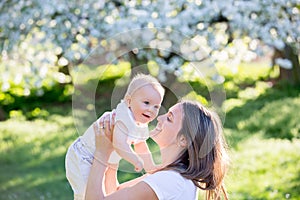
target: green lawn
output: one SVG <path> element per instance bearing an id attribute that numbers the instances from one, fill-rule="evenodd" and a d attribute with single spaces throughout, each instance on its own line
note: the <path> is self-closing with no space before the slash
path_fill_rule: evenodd
<path id="1" fill-rule="evenodd" d="M 76 136 L 71 113 L 69 112 L 66 114 L 55 114 L 51 115 L 46 119 L 39 119 L 31 121 L 26 121 L 22 119 L 10 119 L 4 122 L 0 122 L 0 139 L 1 143 L 0 148 L 0 199 L 71 199 L 72 195 L 71 189 L 65 177 L 64 162 L 64 157 L 68 146 Z M 71 110 L 71 105 L 65 105 L 57 108 Z"/>
<path id="2" fill-rule="evenodd" d="M 229 95 L 223 105 L 226 115 L 224 123 L 225 135 L 230 147 L 231 163 L 230 171 L 226 179 L 227 188 L 231 199 L 255 199 L 266 200 L 289 199 L 300 200 L 300 126 L 298 122 L 300 106 L 300 88 L 285 85 L 273 87 L 268 83 L 261 81 L 249 82 L 246 86 L 239 82 L 234 82 L 234 77 L 229 81 L 225 83 L 225 88 Z M 72 101 L 67 103 L 37 104 L 41 111 L 49 113 L 27 121 L 21 112 L 10 112 L 13 118 L 0 122 L 0 199 L 6 200 L 11 199 L 23 200 L 28 199 L 72 199 L 72 192 L 65 177 L 64 158 L 68 147 L 74 139 L 78 137 L 77 129 L 75 128 L 72 110 Z M 97 116 L 110 108 L 110 100 L 109 96 L 114 85 L 113 79 L 103 79 L 98 88 L 96 107 Z M 119 172 L 120 181 L 131 179 L 134 175 Z M 93 118 L 87 113 L 81 114 L 88 122 Z M 236 90 L 237 86 L 241 89 Z"/>

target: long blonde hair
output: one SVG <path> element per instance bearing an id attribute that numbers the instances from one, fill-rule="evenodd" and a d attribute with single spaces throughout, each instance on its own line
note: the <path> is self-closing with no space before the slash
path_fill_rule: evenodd
<path id="1" fill-rule="evenodd" d="M 199 103 L 197 102 L 184 100 L 186 101 L 181 101 L 182 108 L 184 113 L 182 123 L 182 127 L 177 136 L 178 138 L 182 135 L 185 137 L 188 144 L 186 148 L 175 161 L 166 167 L 165 169 L 171 169 L 177 171 L 184 177 L 193 181 L 194 184 L 199 188 L 206 191 L 206 200 L 214 199 L 213 200 L 221 199 L 221 194 L 223 194 L 224 198 L 228 199 L 226 190 L 223 182 L 228 166 L 227 144 L 223 136 L 222 125 L 219 117 L 216 113 L 209 110 Z"/>

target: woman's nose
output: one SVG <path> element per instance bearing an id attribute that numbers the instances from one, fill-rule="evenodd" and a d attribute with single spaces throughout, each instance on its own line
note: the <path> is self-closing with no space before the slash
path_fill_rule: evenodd
<path id="1" fill-rule="evenodd" d="M 161 122 L 165 119 L 166 119 L 167 114 L 162 114 L 164 115 L 160 115 L 157 117 L 157 121 L 160 122 Z"/>
<path id="2" fill-rule="evenodd" d="M 158 123 L 160 120 L 161 122 L 162 115 L 159 115 L 157 118 Z"/>

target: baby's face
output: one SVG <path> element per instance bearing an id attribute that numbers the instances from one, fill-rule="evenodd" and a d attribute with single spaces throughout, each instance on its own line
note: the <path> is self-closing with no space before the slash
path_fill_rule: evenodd
<path id="1" fill-rule="evenodd" d="M 127 102 L 127 103 L 133 114 L 135 121 L 138 123 L 146 124 L 150 122 L 156 118 L 158 114 L 163 98 L 163 96 L 151 85 L 146 85 L 136 90 L 129 98 Z"/>

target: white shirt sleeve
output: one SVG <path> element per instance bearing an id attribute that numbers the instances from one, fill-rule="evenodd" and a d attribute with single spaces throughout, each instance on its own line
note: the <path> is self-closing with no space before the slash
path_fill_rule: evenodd
<path id="1" fill-rule="evenodd" d="M 183 198 L 184 199 L 188 200 L 192 199 L 195 200 L 196 198 L 196 194 L 197 192 L 196 187 L 192 182 L 191 180 L 186 179 L 176 172 L 174 171 L 169 170 L 165 171 L 160 171 L 150 175 L 146 177 L 143 181 L 149 185 L 153 190 L 156 194 L 159 200 L 178 200 Z"/>

